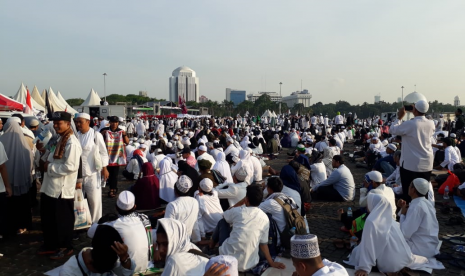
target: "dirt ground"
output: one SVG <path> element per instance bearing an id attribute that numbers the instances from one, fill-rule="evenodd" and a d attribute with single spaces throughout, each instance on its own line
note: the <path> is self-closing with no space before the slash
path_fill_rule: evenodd
<path id="1" fill-rule="evenodd" d="M 67 259 L 56 261 L 51 260 L 46 257 L 37 255 L 36 252 L 41 244 L 41 235 L 39 210 L 34 209 L 33 225 L 33 229 L 12 239 L 0 242 L 0 253 L 4 255 L 0 259 L 0 276 L 7 275 L 32 276 L 41 275 L 45 272 L 63 264 Z M 319 240 L 321 253 L 323 257 L 341 264 L 348 254 L 348 250 L 344 249 L 336 249 L 332 241 L 334 239 L 349 239 L 348 234 L 340 231 L 341 223 L 338 221 L 336 211 L 340 208 L 346 209 L 351 206 L 353 210 L 358 208 L 359 189 L 363 180 L 363 176 L 368 170 L 360 168 L 355 168 L 355 164 L 350 162 L 346 159 L 346 165 L 351 169 L 357 186 L 356 199 L 352 202 L 337 203 L 323 202 L 312 202 L 312 209 L 308 212 L 307 216 L 311 233 L 316 234 Z M 440 226 L 440 238 L 446 235 L 464 233 L 464 226 L 448 226 L 445 224 L 451 216 L 460 214 L 445 215 L 440 212 L 440 208 L 437 208 L 437 216 Z M 116 198 L 111 199 L 107 197 L 108 188 L 103 188 L 103 213 L 115 212 L 115 206 Z M 287 163 L 286 149 L 284 149 L 276 160 L 268 161 L 266 163 L 279 171 Z M 445 261 L 446 270 L 433 271 L 433 275 L 465 275 L 465 272 L 458 269 L 450 265 Z M 79 234 L 79 239 L 74 241 L 75 253 L 79 252 L 83 247 L 90 246 L 91 241 L 84 232 Z M 441 252 L 452 253 L 452 244 L 444 242 L 441 248 Z M 132 183 L 128 181 L 119 181 L 119 192 L 127 189 Z M 348 144 L 344 146 L 344 151 L 353 151 L 352 145 Z M 436 195 L 436 201 L 443 201 L 442 196 Z M 451 205 L 455 205 L 452 199 Z"/>

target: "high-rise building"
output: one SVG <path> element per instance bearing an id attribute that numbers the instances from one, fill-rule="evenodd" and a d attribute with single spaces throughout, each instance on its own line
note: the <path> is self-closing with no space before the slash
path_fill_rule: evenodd
<path id="1" fill-rule="evenodd" d="M 454 106 L 456 107 L 460 106 L 460 100 L 458 96 L 455 96 L 454 99 Z"/>
<path id="2" fill-rule="evenodd" d="M 304 107 L 309 107 L 311 104 L 311 100 L 312 96 L 307 89 L 302 90 L 304 91 L 300 91 L 292 92 L 290 96 L 287 96 L 282 98 L 282 102 L 287 104 L 288 107 L 292 107 L 296 104 L 300 103 L 304 105 Z"/>
<path id="3" fill-rule="evenodd" d="M 277 92 L 259 92 L 256 94 L 251 94 L 247 95 L 247 99 L 250 101 L 255 102 L 258 98 L 264 94 L 270 95 L 271 101 L 276 102 L 281 102 L 282 98 Z"/>
<path id="4" fill-rule="evenodd" d="M 196 72 L 188 67 L 183 66 L 179 67 L 172 72 L 172 75 L 169 79 L 169 83 L 170 91 L 169 97 L 170 101 L 174 102 L 178 102 L 178 96 L 184 97 L 185 101 L 192 101 L 199 102 L 199 78 L 196 77 Z"/>
<path id="5" fill-rule="evenodd" d="M 377 95 L 375 95 L 374 98 L 374 102 L 375 104 L 380 102 L 381 100 L 381 95 L 379 94 Z"/>
<path id="6" fill-rule="evenodd" d="M 204 103 L 209 101 L 209 100 L 206 96 L 202 95 L 201 97 L 200 95 L 199 101 L 200 103 Z"/>
<path id="7" fill-rule="evenodd" d="M 147 91 L 139 91 L 139 96 L 147 97 L 148 95 Z"/>
<path id="8" fill-rule="evenodd" d="M 236 106 L 245 101 L 246 97 L 246 91 L 244 90 L 240 90 L 236 89 L 226 88 L 226 100 L 228 101 L 232 101 L 234 104 Z"/>

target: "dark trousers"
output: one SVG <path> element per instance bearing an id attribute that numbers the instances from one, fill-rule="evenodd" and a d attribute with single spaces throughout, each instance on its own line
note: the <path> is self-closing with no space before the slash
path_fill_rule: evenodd
<path id="1" fill-rule="evenodd" d="M 312 198 L 323 201 L 334 201 L 341 202 L 345 201 L 344 199 L 339 193 L 332 185 L 328 185 L 330 186 L 322 186 L 317 189 L 312 195 Z"/>
<path id="2" fill-rule="evenodd" d="M 108 183 L 111 189 L 117 190 L 117 186 L 119 170 L 119 166 L 107 166 L 107 169 L 109 173 Z"/>
<path id="3" fill-rule="evenodd" d="M 30 195 L 31 194 L 27 193 L 22 195 L 17 196 L 15 195 L 7 198 L 8 210 L 8 220 L 7 231 L 11 234 L 15 234 L 20 229 L 30 229 L 32 225 L 32 217 L 30 199 Z"/>
<path id="4" fill-rule="evenodd" d="M 7 201 L 6 192 L 2 192 L 1 194 L 0 192 L 0 235 L 5 235 L 7 231 L 7 228 L 6 228 L 8 224 L 7 221 L 7 215 L 8 211 L 7 206 Z"/>
<path id="5" fill-rule="evenodd" d="M 63 248 L 72 249 L 73 247 L 72 241 L 74 228 L 74 199 L 64 199 L 60 197 L 58 198 L 53 198 L 42 193 L 41 196 L 40 206 L 41 222 L 44 239 L 44 247 L 49 250 L 53 250 Z"/>
<path id="6" fill-rule="evenodd" d="M 405 169 L 402 167 L 400 167 L 400 175 L 402 184 L 402 188 L 403 192 L 402 198 L 409 203 L 411 201 L 411 197 L 408 195 L 409 187 L 412 181 L 417 178 L 422 178 L 428 181 L 430 181 L 431 175 L 431 171 L 427 172 L 416 172 Z"/>
<path id="7" fill-rule="evenodd" d="M 122 173 L 123 176 L 128 180 L 133 181 L 134 179 L 134 173 L 130 173 L 126 170 L 125 169 Z"/>
<path id="8" fill-rule="evenodd" d="M 212 240 L 216 243 L 220 243 L 219 244 L 220 247 L 226 239 L 229 238 L 232 228 L 230 227 L 229 223 L 226 222 L 225 219 L 221 219 L 218 223 L 214 231 L 212 236 Z"/>

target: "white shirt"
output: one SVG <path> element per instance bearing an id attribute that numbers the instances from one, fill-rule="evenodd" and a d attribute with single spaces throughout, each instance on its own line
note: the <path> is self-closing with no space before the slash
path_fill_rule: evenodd
<path id="1" fill-rule="evenodd" d="M 166 156 L 163 154 L 157 154 L 156 156 L 155 154 L 154 162 L 156 162 L 157 166 L 156 164 L 156 168 L 154 167 L 155 170 L 159 169 L 160 161 L 164 159 Z"/>
<path id="2" fill-rule="evenodd" d="M 230 145 L 226 148 L 224 152 L 225 156 L 226 156 L 231 153 L 236 153 L 236 156 L 239 156 L 239 149 L 233 144 Z"/>
<path id="3" fill-rule="evenodd" d="M 210 170 L 214 166 L 216 162 L 213 157 L 213 156 L 209 154 L 206 152 L 201 155 L 197 157 L 197 162 L 195 166 L 195 168 L 198 172 L 199 170 L 198 163 L 199 161 L 204 159 L 210 161 L 212 165 L 211 164 Z"/>
<path id="4" fill-rule="evenodd" d="M 343 116 L 341 115 L 336 115 L 335 119 L 335 123 L 336 125 L 341 124 L 343 124 Z"/>
<path id="5" fill-rule="evenodd" d="M 221 199 L 228 199 L 228 200 L 230 207 L 234 206 L 235 204 L 244 198 L 245 198 L 246 194 L 246 189 L 248 185 L 246 182 L 242 182 L 238 183 L 227 183 L 221 184 L 214 188 L 218 193 L 218 197 Z"/>
<path id="6" fill-rule="evenodd" d="M 355 185 L 354 181 L 353 176 L 349 168 L 348 168 L 343 164 L 336 168 L 327 179 L 314 187 L 312 189 L 316 191 L 319 187 L 324 186 L 328 186 L 332 185 L 334 189 L 336 189 L 343 198 L 347 201 L 353 200 L 355 193 Z"/>
<path id="7" fill-rule="evenodd" d="M 375 193 L 380 194 L 386 197 L 390 203 L 392 211 L 393 217 L 395 220 L 396 218 L 396 202 L 394 192 L 392 188 L 387 186 L 384 184 L 380 184 L 377 188 L 373 189 L 368 192 L 367 188 L 364 187 L 360 188 L 360 195 L 359 204 L 362 208 L 367 206 L 367 199 L 368 193 Z"/>
<path id="8" fill-rule="evenodd" d="M 6 152 L 2 143 L 0 141 L 0 165 L 1 165 L 5 164 L 8 160 Z M 5 187 L 4 182 L 1 175 L 0 176 L 0 193 L 2 193 L 6 192 L 6 188 Z"/>
<path id="9" fill-rule="evenodd" d="M 262 176 L 263 170 L 259 160 L 254 156 L 250 156 L 250 159 L 252 163 L 254 171 L 253 176 L 253 181 L 261 181 L 263 180 Z"/>
<path id="10" fill-rule="evenodd" d="M 65 146 L 65 150 L 62 159 L 54 159 L 53 157 L 55 150 L 52 150 L 49 155 L 47 161 L 50 162 L 47 170 L 44 175 L 42 186 L 40 192 L 57 199 L 60 196 L 67 199 L 74 198 L 75 189 L 80 161 L 79 162 L 82 151 L 80 144 L 75 135 L 71 134 Z M 58 142 L 63 138 L 59 137 Z"/>
<path id="11" fill-rule="evenodd" d="M 225 212 L 223 216 L 226 221 L 232 225 L 233 229 L 230 234 L 230 235 L 219 248 L 220 255 L 230 255 L 235 257 L 238 261 L 238 271 L 243 272 L 252 268 L 258 264 L 259 260 L 259 244 L 268 244 L 269 224 L 269 220 L 267 215 L 260 209 L 256 207 L 247 207 L 244 205 L 239 207 L 233 208 Z"/>
<path id="12" fill-rule="evenodd" d="M 82 176 L 89 176 L 97 172 L 95 161 L 95 155 L 97 154 L 101 157 L 102 167 L 108 166 L 109 159 L 106 145 L 103 138 L 102 134 L 91 129 L 90 129 L 85 133 L 78 132 L 77 136 L 82 148 L 82 153 L 81 157 L 82 163 Z M 94 143 L 97 142 L 97 144 Z"/>
<path id="13" fill-rule="evenodd" d="M 461 162 L 461 160 L 459 160 L 459 156 L 458 156 L 456 151 L 454 147 L 450 146 L 449 146 L 444 149 L 445 158 L 444 160 L 440 165 L 445 168 L 447 165 L 448 170 L 452 171 L 455 164 Z"/>
<path id="14" fill-rule="evenodd" d="M 437 249 L 439 242 L 438 236 L 439 230 L 438 221 L 436 217 L 436 211 L 432 202 L 423 197 L 419 197 L 411 201 L 406 215 L 400 215 L 400 227 L 408 244 L 411 249 L 412 253 L 418 255 L 430 258 L 439 253 Z"/>
<path id="15" fill-rule="evenodd" d="M 325 266 L 320 269 L 313 274 L 312 276 L 349 276 L 349 275 L 346 270 L 343 266 L 335 262 L 328 261 L 327 259 L 323 259 L 322 261 Z"/>
<path id="16" fill-rule="evenodd" d="M 208 263 L 208 259 L 191 253 L 185 252 L 180 253 L 176 253 L 168 257 L 162 274 L 160 276 L 195 276 L 204 275 L 205 271 L 206 264 Z"/>
<path id="17" fill-rule="evenodd" d="M 311 165 L 310 164 L 311 178 L 310 186 L 312 187 L 318 184 L 327 179 L 326 171 L 326 167 L 323 162 L 319 162 Z"/>
<path id="18" fill-rule="evenodd" d="M 402 136 L 402 142 L 400 166 L 408 170 L 416 172 L 423 172 L 432 171 L 434 157 L 431 142 L 431 137 L 433 136 L 435 128 L 434 123 L 423 116 L 417 116 L 413 119 L 402 123 L 400 120 L 395 120 L 390 129 L 390 134 Z"/>
<path id="19" fill-rule="evenodd" d="M 195 194 L 195 198 L 198 202 L 199 206 L 198 222 L 199 226 L 198 228 L 200 232 L 200 237 L 206 237 L 205 233 L 212 233 L 215 229 L 218 223 L 218 221 L 222 219 L 223 211 L 218 197 L 218 193 L 216 190 L 212 190 L 212 195 L 208 195 L 204 194 L 205 195 L 200 196 L 197 190 Z"/>
<path id="20" fill-rule="evenodd" d="M 134 179 L 137 180 L 141 171 L 140 170 L 139 164 L 136 158 L 133 159 L 132 158 L 126 167 L 126 169 L 129 173 L 133 173 L 134 175 Z M 143 159 L 143 163 L 149 162 L 148 161 L 145 157 L 141 157 L 142 161 Z"/>
<path id="21" fill-rule="evenodd" d="M 164 218 L 170 218 L 175 219 L 185 224 L 187 232 L 192 238 L 193 242 L 201 241 L 199 236 L 198 238 L 195 234 L 199 233 L 198 228 L 197 222 L 199 210 L 199 204 L 197 200 L 191 197 L 183 196 L 184 197 L 179 197 L 175 200 L 170 202 L 166 207 Z"/>

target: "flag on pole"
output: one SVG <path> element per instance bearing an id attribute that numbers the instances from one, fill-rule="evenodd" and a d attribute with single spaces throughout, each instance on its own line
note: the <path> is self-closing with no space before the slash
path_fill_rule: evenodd
<path id="1" fill-rule="evenodd" d="M 185 104 L 185 99 L 180 96 L 178 96 L 178 107 L 182 108 L 181 109 L 182 114 L 187 114 L 187 108 Z"/>
<path id="2" fill-rule="evenodd" d="M 33 113 L 32 103 L 31 100 L 31 96 L 27 87 L 26 85 L 27 94 L 26 95 L 26 105 L 24 109 L 24 113 L 32 115 Z"/>

